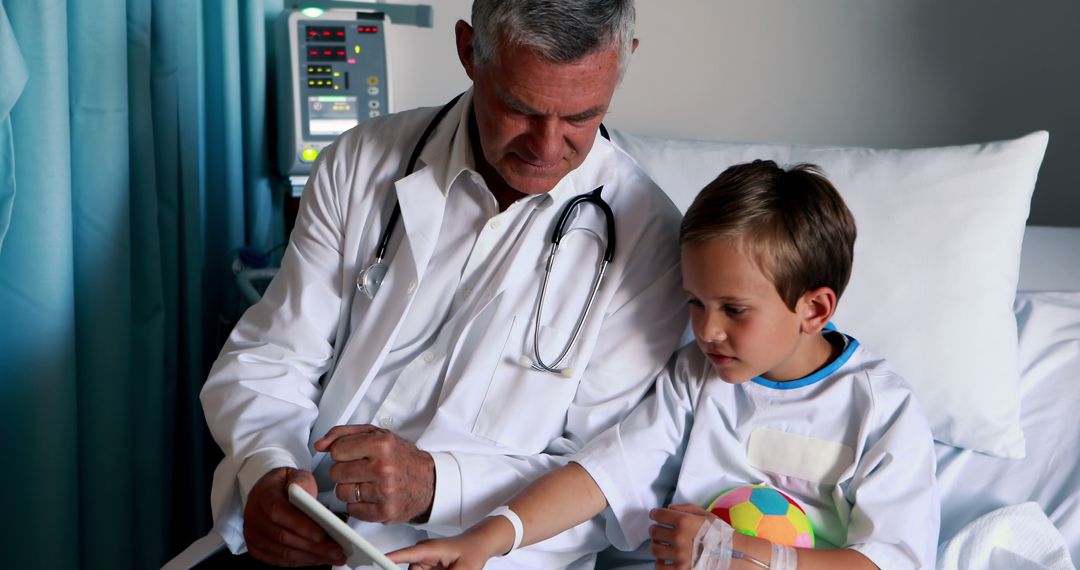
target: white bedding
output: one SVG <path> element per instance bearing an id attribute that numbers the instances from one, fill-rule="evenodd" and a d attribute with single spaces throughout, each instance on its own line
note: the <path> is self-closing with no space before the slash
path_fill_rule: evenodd
<path id="1" fill-rule="evenodd" d="M 1074 561 L 1080 560 L 1080 228 L 1031 228 L 1026 233 L 1020 287 L 1015 306 L 1018 321 L 1022 391 L 1021 420 L 1027 443 L 1027 454 L 1024 459 L 1008 460 L 938 444 L 939 479 L 943 497 L 942 544 L 956 536 L 976 519 L 993 511 L 1031 501 L 1038 505 L 1061 534 Z"/>

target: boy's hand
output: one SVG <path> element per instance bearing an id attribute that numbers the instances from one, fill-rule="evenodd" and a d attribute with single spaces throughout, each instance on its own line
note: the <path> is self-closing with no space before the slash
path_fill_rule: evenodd
<path id="1" fill-rule="evenodd" d="M 387 554 L 388 558 L 396 564 L 409 563 L 409 570 L 426 570 L 438 568 L 445 568 L 451 570 L 479 569 L 483 567 L 486 560 L 470 559 L 468 547 L 460 537 L 453 538 L 428 540 L 420 542 L 413 546 L 394 551 Z"/>
<path id="2" fill-rule="evenodd" d="M 691 568 L 693 560 L 693 548 L 695 539 L 699 530 L 706 521 L 716 518 L 713 514 L 695 505 L 687 504 L 680 504 L 651 510 L 650 518 L 658 523 L 651 526 L 649 530 L 651 540 L 650 551 L 656 559 L 656 567 L 666 570 Z"/>
<path id="3" fill-rule="evenodd" d="M 513 544 L 513 528 L 510 522 L 503 517 L 487 517 L 462 534 L 451 538 L 423 541 L 415 545 L 392 552 L 387 555 L 394 563 L 410 563 L 409 570 L 425 570 L 437 568 L 445 568 L 449 570 L 464 570 L 481 569 L 491 557 L 506 553 Z"/>

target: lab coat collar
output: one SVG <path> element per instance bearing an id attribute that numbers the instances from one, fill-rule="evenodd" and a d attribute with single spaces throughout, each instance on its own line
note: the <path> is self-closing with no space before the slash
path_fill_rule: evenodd
<path id="1" fill-rule="evenodd" d="M 470 88 L 459 99 L 443 119 L 420 154 L 420 161 L 424 167 L 434 169 L 432 175 L 444 197 L 458 177 L 467 171 L 475 172 L 475 162 L 468 134 L 469 111 L 472 105 L 472 89 Z"/>

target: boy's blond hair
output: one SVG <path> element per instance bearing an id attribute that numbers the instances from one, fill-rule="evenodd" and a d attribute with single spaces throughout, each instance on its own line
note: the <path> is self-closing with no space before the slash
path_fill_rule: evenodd
<path id="1" fill-rule="evenodd" d="M 838 192 L 815 165 L 801 163 L 785 171 L 767 159 L 729 167 L 701 191 L 685 214 L 680 230 L 680 246 L 718 239 L 733 239 L 747 251 L 774 285 L 787 306 L 793 310 L 803 292 L 825 286 L 830 287 L 840 298 L 850 278 L 856 230 L 854 219 Z"/>

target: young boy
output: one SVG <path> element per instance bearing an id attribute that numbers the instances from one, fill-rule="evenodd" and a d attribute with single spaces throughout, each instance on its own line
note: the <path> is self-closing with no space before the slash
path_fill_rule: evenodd
<path id="1" fill-rule="evenodd" d="M 543 540 L 603 512 L 608 520 L 608 535 L 616 547 L 629 551 L 645 541 L 658 566 L 713 568 L 934 568 L 939 520 L 939 502 L 935 486 L 935 456 L 930 429 L 909 385 L 883 360 L 869 353 L 853 338 L 827 326 L 849 278 L 856 232 L 853 218 L 833 186 L 810 164 L 785 171 L 769 160 L 730 167 L 702 191 L 687 212 L 681 227 L 682 271 L 697 344 L 680 349 L 658 379 L 654 391 L 627 418 L 580 451 L 567 466 L 549 473 L 459 537 L 426 542 L 391 554 L 394 561 L 457 568 L 481 567 L 488 558 Z M 701 508 L 727 487 L 762 482 L 779 489 L 801 504 L 815 527 L 816 549 L 796 549 L 738 533 Z"/>

